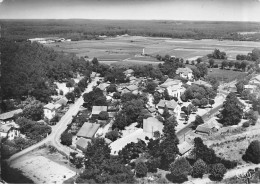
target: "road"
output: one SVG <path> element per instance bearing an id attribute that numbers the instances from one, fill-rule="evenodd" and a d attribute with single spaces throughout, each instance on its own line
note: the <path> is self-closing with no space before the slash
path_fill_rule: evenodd
<path id="1" fill-rule="evenodd" d="M 72 119 L 72 116 L 75 116 L 78 112 L 80 108 L 83 103 L 83 94 L 91 91 L 93 86 L 97 84 L 98 78 L 95 78 L 88 86 L 87 88 L 80 98 L 74 103 L 56 125 L 52 127 L 52 131 L 51 134 L 41 141 L 11 156 L 11 157 L 6 161 L 11 162 L 24 155 L 36 149 L 45 144 L 50 143 L 58 149 L 58 151 L 59 151 L 68 155 L 69 149 L 71 149 L 67 147 L 62 145 L 60 142 L 60 137 L 62 133 L 66 130 L 68 124 L 71 123 Z"/>
<path id="2" fill-rule="evenodd" d="M 176 132 L 176 134 L 180 141 L 185 138 L 184 137 L 184 136 L 190 134 L 188 133 L 192 132 L 192 128 L 191 130 L 192 123 L 189 124 L 183 128 Z M 204 122 L 207 122 L 210 118 L 210 116 L 212 116 L 218 112 L 221 107 L 222 109 L 223 104 L 223 103 L 213 108 L 209 111 L 201 116 L 203 118 Z M 218 91 L 219 93 L 224 95 L 226 97 L 229 93 L 228 91 L 224 90 L 224 86 L 225 87 L 236 84 L 236 80 L 229 83 L 224 84 L 226 85 L 221 85 L 219 86 Z"/>

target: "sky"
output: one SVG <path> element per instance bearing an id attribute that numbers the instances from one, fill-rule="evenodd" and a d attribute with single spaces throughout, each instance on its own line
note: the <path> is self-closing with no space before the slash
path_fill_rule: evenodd
<path id="1" fill-rule="evenodd" d="M 260 22 L 260 0 L 0 0 L 0 19 L 78 19 L 109 19 L 132 20 L 192 20 L 199 21 L 197 20 L 210 21 L 255 21 Z"/>

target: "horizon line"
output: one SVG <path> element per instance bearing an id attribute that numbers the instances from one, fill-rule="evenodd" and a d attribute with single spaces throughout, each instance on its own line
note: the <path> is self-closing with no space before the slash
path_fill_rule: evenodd
<path id="1" fill-rule="evenodd" d="M 119 19 L 101 18 L 103 19 L 99 18 L 92 19 L 90 18 L 39 18 L 41 19 L 37 18 L 0 18 L 0 20 L 35 20 L 97 20 L 102 21 L 100 20 L 109 21 L 171 21 L 188 22 L 235 22 L 252 23 L 260 23 L 260 21 L 245 21 L 231 20 L 227 21 L 223 20 L 186 20 L 162 19 Z"/>

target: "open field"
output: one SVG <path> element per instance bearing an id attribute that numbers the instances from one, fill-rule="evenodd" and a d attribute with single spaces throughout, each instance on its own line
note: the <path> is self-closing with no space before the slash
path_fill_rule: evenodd
<path id="1" fill-rule="evenodd" d="M 210 69 L 213 71 L 209 71 L 208 74 L 210 76 L 216 77 L 219 81 L 230 82 L 236 79 L 239 79 L 244 77 L 248 74 L 247 73 L 238 71 L 229 70 L 214 68 Z"/>
<path id="2" fill-rule="evenodd" d="M 37 184 L 48 183 L 46 184 L 53 183 L 62 183 L 66 180 L 76 175 L 75 169 L 71 167 L 67 164 L 68 160 L 64 156 L 59 153 L 55 151 L 54 152 L 50 152 L 49 148 L 45 147 L 46 148 L 39 149 L 32 152 L 23 156 L 11 163 L 11 167 L 17 168 L 18 169 L 22 171 L 24 175 L 28 177 L 32 180 Z"/>
<path id="3" fill-rule="evenodd" d="M 235 59 L 237 54 L 246 54 L 250 52 L 255 48 L 260 48 L 260 42 L 238 41 L 232 41 L 224 40 L 226 41 L 212 40 L 211 39 L 205 40 L 196 40 L 188 39 L 186 40 L 180 39 L 160 38 L 152 37 L 130 36 L 120 36 L 116 37 L 108 37 L 103 40 L 87 40 L 58 43 L 44 44 L 47 46 L 54 48 L 55 50 L 62 51 L 69 53 L 74 53 L 78 56 L 84 57 L 87 59 L 91 59 L 95 57 L 104 63 L 112 64 L 116 62 L 121 62 L 126 60 L 130 62 L 145 63 L 151 63 L 151 64 L 155 62 L 160 63 L 156 59 L 145 56 L 141 56 L 143 49 L 145 54 L 155 57 L 158 54 L 162 56 L 167 54 L 171 56 L 180 57 L 180 58 L 189 59 L 200 56 L 204 56 L 208 54 L 213 52 L 213 50 L 217 48 L 227 53 L 229 59 Z"/>

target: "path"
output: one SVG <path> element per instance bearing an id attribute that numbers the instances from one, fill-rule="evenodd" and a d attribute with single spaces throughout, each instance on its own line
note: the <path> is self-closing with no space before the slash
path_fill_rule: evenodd
<path id="1" fill-rule="evenodd" d="M 72 120 L 72 116 L 75 116 L 78 112 L 80 108 L 81 105 L 83 104 L 83 94 L 89 92 L 91 91 L 93 86 L 95 85 L 98 80 L 98 78 L 95 78 L 88 86 L 87 88 L 80 98 L 74 103 L 56 125 L 52 127 L 52 131 L 51 134 L 41 141 L 11 156 L 8 160 L 8 162 L 11 162 L 20 157 L 40 147 L 49 142 L 54 146 L 61 152 L 66 153 L 64 154 L 69 155 L 69 152 L 70 148 L 62 145 L 60 142 L 60 137 L 62 133 L 66 130 L 67 126 Z"/>

